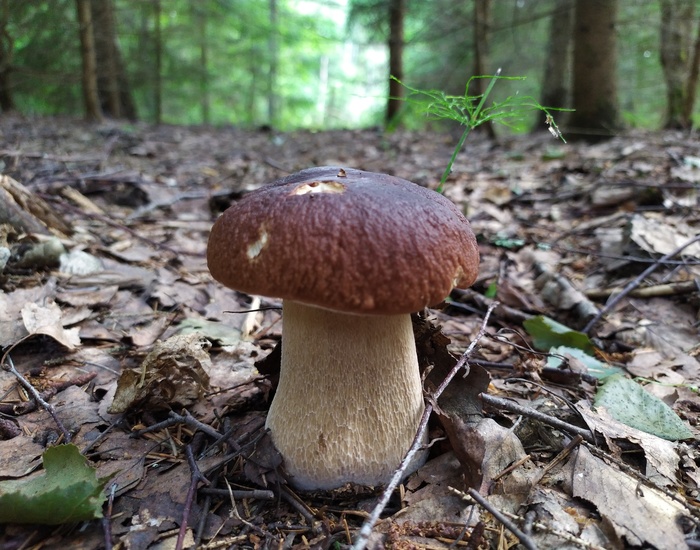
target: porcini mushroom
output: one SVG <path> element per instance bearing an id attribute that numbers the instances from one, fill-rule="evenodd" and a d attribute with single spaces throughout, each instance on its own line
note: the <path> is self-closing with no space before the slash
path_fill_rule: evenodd
<path id="1" fill-rule="evenodd" d="M 208 268 L 216 280 L 237 291 L 283 299 L 283 336 L 280 381 L 265 423 L 295 486 L 301 489 L 331 489 L 348 482 L 374 486 L 388 481 L 412 443 L 424 406 L 410 313 L 441 302 L 454 286 L 469 287 L 477 277 L 479 256 L 475 238 L 467 220 L 453 203 L 438 193 L 393 176 L 337 167 L 321 167 L 304 170 L 247 194 L 220 217 L 212 228 L 207 251 Z"/>

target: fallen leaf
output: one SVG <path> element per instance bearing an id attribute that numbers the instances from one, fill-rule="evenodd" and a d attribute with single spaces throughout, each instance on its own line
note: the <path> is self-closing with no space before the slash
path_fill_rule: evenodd
<path id="1" fill-rule="evenodd" d="M 88 465 L 77 447 L 71 444 L 48 448 L 43 455 L 44 472 L 28 479 L 0 481 L 0 523 L 33 523 L 49 525 L 55 525 L 68 522 L 89 520 L 102 517 L 102 505 L 105 500 L 103 489 L 109 478 L 97 479 L 94 469 Z"/>
<path id="2" fill-rule="evenodd" d="M 27 303 L 21 310 L 22 319 L 25 327 L 29 335 L 38 335 L 40 334 L 50 336 L 70 350 L 74 350 L 80 345 L 79 328 L 65 329 L 62 324 L 62 312 L 59 306 L 53 301 L 47 301 L 45 305 L 40 305 L 36 303 Z"/>
<path id="3" fill-rule="evenodd" d="M 630 545 L 637 546 L 648 544 L 656 548 L 682 549 L 687 547 L 680 521 L 683 515 L 681 505 L 672 501 L 660 492 L 645 485 L 640 485 L 637 480 L 609 465 L 604 461 L 594 456 L 584 447 L 579 447 L 576 453 L 571 482 L 574 496 L 585 499 L 597 507 L 599 512 L 610 524 L 618 535 L 625 538 Z"/>

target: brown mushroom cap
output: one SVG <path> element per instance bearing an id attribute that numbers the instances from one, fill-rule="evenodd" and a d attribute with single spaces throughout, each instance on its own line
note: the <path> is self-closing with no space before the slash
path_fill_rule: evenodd
<path id="1" fill-rule="evenodd" d="M 395 314 L 413 312 L 442 301 L 453 287 L 468 287 L 475 281 L 478 272 L 479 256 L 476 240 L 468 222 L 456 206 L 440 194 L 403 179 L 388 175 L 337 167 L 319 167 L 305 170 L 249 193 L 226 211 L 215 223 L 210 234 L 207 253 L 208 266 L 212 276 L 226 286 L 247 293 L 281 298 L 324 308 L 359 314 Z"/>

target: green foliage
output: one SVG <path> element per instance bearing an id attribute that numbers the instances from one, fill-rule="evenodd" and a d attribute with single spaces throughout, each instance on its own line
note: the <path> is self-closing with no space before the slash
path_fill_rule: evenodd
<path id="1" fill-rule="evenodd" d="M 494 76 L 471 76 L 465 87 L 465 93 L 459 96 L 451 95 L 439 90 L 422 90 L 411 87 L 399 81 L 411 94 L 404 100 L 418 106 L 429 117 L 436 120 L 453 120 L 466 128 L 460 138 L 444 173 L 437 191 L 441 192 L 442 188 L 450 173 L 455 160 L 471 130 L 485 123 L 497 122 L 522 132 L 525 115 L 535 111 L 542 111 L 545 115 L 545 120 L 553 135 L 565 141 L 555 123 L 550 111 L 570 111 L 570 109 L 548 108 L 541 105 L 532 96 L 509 96 L 502 101 L 494 101 L 486 107 L 486 101 L 498 80 L 524 80 L 524 77 L 510 77 L 500 76 L 500 68 Z M 469 95 L 470 84 L 476 79 L 485 79 L 491 79 L 484 93 L 479 95 Z"/>
<path id="2" fill-rule="evenodd" d="M 269 0 L 161 0 L 163 115 L 165 123 L 201 123 L 206 102 L 211 123 L 253 126 L 269 123 L 268 98 L 273 95 L 279 107 L 275 125 L 280 129 L 350 127 L 382 123 L 387 86 L 386 47 L 388 35 L 387 0 L 349 0 L 347 15 L 344 3 L 329 3 L 322 0 L 278 0 L 278 23 L 271 22 Z M 7 35 L 13 42 L 10 79 L 11 90 L 19 111 L 27 115 L 83 113 L 81 70 L 75 0 L 11 0 L 6 2 L 8 13 Z M 473 73 L 473 3 L 448 0 L 406 2 L 404 67 L 412 86 L 445 90 L 443 101 L 462 101 L 463 75 Z M 633 126 L 658 127 L 665 107 L 665 87 L 659 56 L 659 3 L 655 2 L 621 2 L 618 29 L 619 100 L 624 121 Z M 509 74 L 528 74 L 527 80 L 502 78 L 489 99 L 507 109 L 511 100 L 540 96 L 540 77 L 545 60 L 552 0 L 531 3 L 492 2 L 487 62 L 493 67 L 503 66 Z M 147 120 L 155 119 L 155 3 L 138 0 L 113 0 L 122 56 L 140 115 Z M 407 104 L 400 120 L 405 127 L 417 129 L 436 125 L 434 117 L 427 118 L 417 105 Z M 514 119 L 499 121 L 515 131 L 523 131 L 542 121 L 535 108 Z M 269 76 L 274 63 L 270 40 L 275 37 L 278 45 L 277 74 L 272 84 Z M 207 64 L 202 63 L 203 49 L 207 55 Z"/>
<path id="3" fill-rule="evenodd" d="M 549 349 L 550 355 L 547 360 L 548 367 L 557 368 L 561 366 L 567 356 L 577 360 L 585 366 L 589 375 L 601 379 L 611 375 L 621 373 L 621 368 L 614 367 L 600 361 L 594 357 L 577 348 L 565 346 L 557 346 Z"/>
<path id="4" fill-rule="evenodd" d="M 646 391 L 637 383 L 621 375 L 614 375 L 606 378 L 598 390 L 593 404 L 597 407 L 605 407 L 613 418 L 629 426 L 671 441 L 694 438 L 693 433 L 685 423 L 662 401 Z"/>
<path id="5" fill-rule="evenodd" d="M 102 517 L 102 506 L 105 500 L 103 490 L 108 478 L 97 479 L 94 469 L 88 465 L 76 446 L 72 445 L 62 445 L 47 449 L 43 455 L 44 472 L 28 479 L 10 480 L 0 482 L 0 523 L 31 523 L 54 525 L 69 522 L 88 520 Z"/>
<path id="6" fill-rule="evenodd" d="M 586 334 L 574 330 L 546 316 L 540 315 L 523 322 L 523 326 L 527 332 L 532 338 L 535 348 L 542 351 L 548 351 L 552 348 L 563 346 L 579 349 L 590 355 L 594 354 L 594 348 L 590 340 Z"/>

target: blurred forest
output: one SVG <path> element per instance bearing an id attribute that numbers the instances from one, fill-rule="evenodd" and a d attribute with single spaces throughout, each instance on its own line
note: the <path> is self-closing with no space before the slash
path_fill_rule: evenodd
<path id="1" fill-rule="evenodd" d="M 32 116 L 61 114 L 119 118 L 159 123 L 232 125 L 245 128 L 270 126 L 283 130 L 369 127 L 393 121 L 409 128 L 424 127 L 427 117 L 418 109 L 404 108 L 408 104 L 386 101 L 406 91 L 388 79 L 391 74 L 410 86 L 460 95 L 470 75 L 494 73 L 500 67 L 504 76 L 524 76 L 524 80 L 501 82 L 494 91 L 494 100 L 516 94 L 531 96 L 547 106 L 572 107 L 581 113 L 574 125 L 589 119 L 591 106 L 580 105 L 596 89 L 612 103 L 603 115 L 610 130 L 621 127 L 690 127 L 699 114 L 694 104 L 699 48 L 696 0 L 369 0 L 48 0 L 0 0 L 0 108 Z M 600 47 L 598 53 L 573 44 L 587 35 Z M 524 131 L 544 122 L 543 117 L 527 119 L 516 130 Z M 608 58 L 605 64 L 595 58 L 601 53 Z"/>

